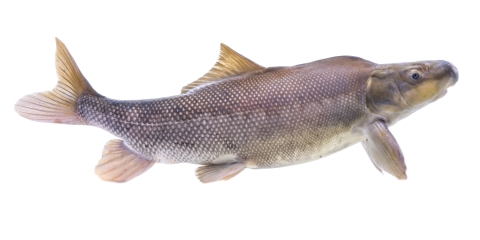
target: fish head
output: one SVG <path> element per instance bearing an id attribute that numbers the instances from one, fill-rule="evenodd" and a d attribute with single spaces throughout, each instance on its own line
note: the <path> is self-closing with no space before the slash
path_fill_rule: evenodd
<path id="1" fill-rule="evenodd" d="M 398 68 L 399 77 L 396 81 L 400 92 L 407 104 L 413 108 L 426 105 L 437 100 L 445 95 L 448 87 L 455 85 L 458 80 L 458 71 L 454 65 L 446 61 L 428 61 L 424 62 L 418 62 L 413 64 Z"/>
<path id="2" fill-rule="evenodd" d="M 456 84 L 458 80 L 458 71 L 454 65 L 446 61 L 441 60 L 437 61 L 426 61 L 407 63 L 378 65 L 370 76 L 367 88 L 367 99 L 368 107 L 374 112 L 385 117 L 392 123 L 394 123 L 423 107 L 445 96 L 448 88 Z"/>

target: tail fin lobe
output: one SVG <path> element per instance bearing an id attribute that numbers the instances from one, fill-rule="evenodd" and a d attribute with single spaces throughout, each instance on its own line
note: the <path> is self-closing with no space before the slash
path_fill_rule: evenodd
<path id="1" fill-rule="evenodd" d="M 24 117 L 35 121 L 46 122 L 70 124 L 87 124 L 82 118 L 78 116 L 76 112 L 77 106 L 77 100 L 84 94 L 88 94 L 100 96 L 91 86 L 80 71 L 73 58 L 64 44 L 56 37 L 56 68 L 58 77 L 58 81 L 56 86 L 53 90 L 39 93 L 34 93 L 23 97 L 16 103 L 15 108 L 18 114 Z"/>

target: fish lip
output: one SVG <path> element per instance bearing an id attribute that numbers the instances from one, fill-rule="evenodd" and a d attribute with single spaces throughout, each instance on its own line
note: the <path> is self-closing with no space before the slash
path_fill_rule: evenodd
<path id="1" fill-rule="evenodd" d="M 450 63 L 450 64 L 452 71 L 453 75 L 452 73 L 453 77 L 453 84 L 452 82 L 451 86 L 455 85 L 458 81 L 459 75 L 458 70 L 454 65 Z"/>
<path id="2" fill-rule="evenodd" d="M 458 69 L 452 63 L 448 62 L 445 61 L 447 66 L 449 67 L 450 71 L 450 78 L 449 82 L 448 87 L 454 86 L 458 81 L 459 77 Z"/>
<path id="3" fill-rule="evenodd" d="M 434 100 L 435 101 L 441 98 L 442 98 L 447 94 L 448 90 L 446 89 L 445 89 L 437 95 Z"/>

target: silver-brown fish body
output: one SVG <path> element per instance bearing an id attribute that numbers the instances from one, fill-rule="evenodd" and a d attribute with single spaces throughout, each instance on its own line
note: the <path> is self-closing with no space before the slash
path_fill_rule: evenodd
<path id="1" fill-rule="evenodd" d="M 118 181 L 127 181 L 144 172 L 155 163 L 192 163 L 204 165 L 197 169 L 197 175 L 202 182 L 209 182 L 231 178 L 246 168 L 266 168 L 286 166 L 319 159 L 361 141 L 371 160 L 380 171 L 386 171 L 400 179 L 406 178 L 403 154 L 387 127 L 446 94 L 446 89 L 458 81 L 458 72 L 453 65 L 445 61 L 428 61 L 398 64 L 379 65 L 356 57 L 335 57 L 290 67 L 264 68 L 223 45 L 218 62 L 205 76 L 183 88 L 181 95 L 151 100 L 121 101 L 106 98 L 95 92 L 83 76 L 65 46 L 57 38 L 57 50 L 56 59 L 59 82 L 53 91 L 28 95 L 18 101 L 15 107 L 20 115 L 36 121 L 92 125 L 105 129 L 123 140 L 111 140 L 105 146 L 102 158 L 96 168 L 96 172 L 103 180 Z"/>

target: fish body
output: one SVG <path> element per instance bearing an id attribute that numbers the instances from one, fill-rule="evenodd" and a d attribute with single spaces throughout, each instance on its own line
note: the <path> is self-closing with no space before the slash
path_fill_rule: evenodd
<path id="1" fill-rule="evenodd" d="M 157 162 L 208 164 L 216 163 L 222 159 L 243 162 L 253 168 L 265 168 L 289 165 L 322 157 L 361 140 L 361 135 L 352 135 L 352 127 L 366 115 L 366 80 L 368 76 L 355 68 L 348 68 L 353 63 L 372 71 L 374 64 L 358 58 L 338 57 L 292 67 L 268 69 L 258 74 L 234 77 L 176 96 L 152 100 L 134 101 L 119 101 L 86 94 L 80 98 L 78 114 L 89 124 L 105 129 L 122 139 L 137 152 Z"/>
<path id="2" fill-rule="evenodd" d="M 406 178 L 406 168 L 400 148 L 387 128 L 422 107 L 444 95 L 446 89 L 458 81 L 458 72 L 453 65 L 445 61 L 429 61 L 412 63 L 381 65 L 356 57 L 340 56 L 289 67 L 264 68 L 223 45 L 218 63 L 205 76 L 183 88 L 181 95 L 149 100 L 123 101 L 107 98 L 97 93 L 84 78 L 65 46 L 57 38 L 57 71 L 59 75 L 59 82 L 53 91 L 24 96 L 16 105 L 17 112 L 24 117 L 38 121 L 90 125 L 99 127 L 124 140 L 112 140 L 106 144 L 102 158 L 96 168 L 96 173 L 104 180 L 127 181 L 147 170 L 155 163 L 190 163 L 204 165 L 197 169 L 197 175 L 202 182 L 211 182 L 231 178 L 246 168 L 269 168 L 286 166 L 316 160 L 357 143 L 362 142 L 371 160 L 380 171 L 386 171 L 401 179 Z"/>

